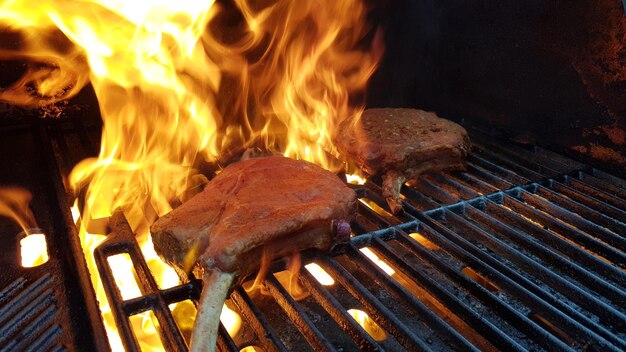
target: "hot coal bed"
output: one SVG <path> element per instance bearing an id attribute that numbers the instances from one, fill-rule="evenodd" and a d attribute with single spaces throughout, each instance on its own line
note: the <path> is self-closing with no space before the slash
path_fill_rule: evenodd
<path id="1" fill-rule="evenodd" d="M 370 179 L 362 185 L 351 184 L 361 199 L 350 245 L 337 248 L 330 255 L 312 252 L 303 253 L 302 264 L 315 262 L 333 278 L 334 285 L 324 285 L 304 269 L 297 280 L 309 295 L 297 302 L 273 275 L 265 279 L 266 295 L 252 297 L 241 287 L 231 292 L 229 304 L 242 318 L 242 331 L 233 339 L 222 327 L 217 348 L 233 352 L 252 345 L 265 351 L 350 350 L 623 351 L 626 347 L 626 186 L 624 178 L 626 49 L 612 41 L 626 34 L 626 21 L 620 1 L 604 1 L 500 2 L 407 1 L 381 5 L 375 16 L 385 30 L 386 54 L 368 89 L 368 106 L 399 106 L 429 109 L 466 126 L 474 143 L 465 172 L 447 172 L 422 177 L 414 186 L 403 186 L 404 208 L 398 215 L 390 215 L 380 192 L 380 179 Z M 0 184 L 26 188 L 34 195 L 30 206 L 47 241 L 48 261 L 34 268 L 21 267 L 19 226 L 0 216 L 0 261 L 0 351 L 89 351 L 110 349 L 89 274 L 82 252 L 72 214 L 67 175 L 80 160 L 97 154 L 101 127 L 94 95 L 87 89 L 62 107 L 60 113 L 3 106 L 0 133 Z M 96 248 L 95 261 L 125 350 L 140 349 L 128 317 L 152 310 L 163 347 L 169 351 L 186 351 L 190 331 L 174 319 L 167 305 L 199 297 L 200 283 L 196 279 L 165 290 L 158 286 L 123 215 L 116 213 L 108 221 L 107 239 Z M 141 295 L 127 300 L 120 294 L 107 258 L 119 254 L 130 255 Z M 350 309 L 363 310 L 374 323 L 367 330 L 349 313 Z M 273 263 L 272 271 L 284 270 L 285 262 Z"/>

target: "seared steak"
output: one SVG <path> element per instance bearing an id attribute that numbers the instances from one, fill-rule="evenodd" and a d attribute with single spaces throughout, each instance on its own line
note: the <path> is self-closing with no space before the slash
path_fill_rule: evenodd
<path id="1" fill-rule="evenodd" d="M 344 126 L 336 141 L 338 149 L 352 160 L 368 175 L 381 175 L 383 180 L 383 193 L 391 209 L 395 213 L 401 209 L 400 188 L 405 181 L 417 178 L 420 174 L 441 171 L 447 169 L 464 169 L 464 160 L 470 148 L 470 141 L 464 128 L 453 122 L 440 118 L 433 113 L 414 109 L 401 109 L 384 108 L 366 110 L 356 126 Z"/>
<path id="2" fill-rule="evenodd" d="M 209 183 L 203 191 L 154 223 L 151 229 L 155 251 L 170 264 L 181 269 L 191 262 L 189 256 L 195 256 L 199 262 L 221 271 L 246 275 L 257 269 L 263 246 L 270 246 L 274 257 L 279 257 L 309 248 L 328 250 L 334 242 L 331 229 L 333 221 L 353 219 L 356 207 L 356 194 L 335 175 L 313 164 L 282 157 L 266 157 L 239 162 L 226 168 Z"/>
<path id="3" fill-rule="evenodd" d="M 235 276 L 244 277 L 258 269 L 262 259 L 271 260 L 311 248 L 327 251 L 338 241 L 348 241 L 350 232 L 349 221 L 355 217 L 357 198 L 355 192 L 349 188 L 334 174 L 308 162 L 281 157 L 266 157 L 238 162 L 227 167 L 209 183 L 203 191 L 154 223 L 151 229 L 153 243 L 156 251 L 165 261 L 176 268 L 180 273 L 189 271 L 193 265 L 195 273 L 203 277 L 203 292 L 192 338 L 192 351 L 209 351 L 214 350 L 221 307 Z"/>

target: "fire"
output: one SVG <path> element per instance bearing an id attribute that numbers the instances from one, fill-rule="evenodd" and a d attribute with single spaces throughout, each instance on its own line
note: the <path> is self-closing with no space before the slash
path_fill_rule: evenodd
<path id="1" fill-rule="evenodd" d="M 347 311 L 365 331 L 377 341 L 384 341 L 387 337 L 387 333 L 372 319 L 371 319 L 367 313 L 361 310 L 357 309 L 350 309 Z"/>
<path id="2" fill-rule="evenodd" d="M 46 263 L 49 259 L 45 234 L 39 230 L 33 214 L 29 207 L 29 204 L 32 197 L 31 193 L 24 189 L 16 187 L 0 187 L 0 216 L 5 216 L 13 220 L 22 230 L 20 242 L 20 249 L 21 265 L 24 267 L 35 267 Z"/>
<path id="3" fill-rule="evenodd" d="M 379 256 L 369 248 L 368 247 L 364 247 L 359 249 L 366 257 L 380 268 L 387 274 L 391 276 L 395 274 L 395 270 L 389 266 L 386 262 L 379 258 Z"/>
<path id="4" fill-rule="evenodd" d="M 104 238 L 103 225 L 115 209 L 122 209 L 133 230 L 154 276 L 162 289 L 178 284 L 176 274 L 158 258 L 150 242 L 149 225 L 198 190 L 208 181 L 196 169 L 202 163 L 226 160 L 243 149 L 254 146 L 317 163 L 329 169 L 337 170 L 344 165 L 332 142 L 340 128 L 353 128 L 364 107 L 353 103 L 361 94 L 381 55 L 380 36 L 366 25 L 364 0 L 335 1 L 331 0 L 305 1 L 278 0 L 270 4 L 259 5 L 250 0 L 235 0 L 232 7 L 219 6 L 213 1 L 41 0 L 36 5 L 24 0 L 1 0 L 0 23 L 21 35 L 20 48 L 0 51 L 0 58 L 22 58 L 30 60 L 32 66 L 21 80 L 0 94 L 0 99 L 20 106 L 45 104 L 72 97 L 89 81 L 97 96 L 103 121 L 101 148 L 97 158 L 84 160 L 72 171 L 69 180 L 77 196 L 84 200 L 84 208 L 72 208 L 90 272 L 97 273 L 92 253 Z M 97 275 L 91 275 L 112 348 L 121 348 L 110 309 Z M 124 295 L 135 296 L 132 271 L 114 269 Z M 144 346 L 147 350 L 154 349 L 146 336 Z"/>
<path id="5" fill-rule="evenodd" d="M 316 263 L 313 263 L 305 265 L 305 269 L 307 269 L 316 279 L 319 283 L 325 286 L 332 286 L 335 282 L 333 278 L 321 267 L 317 264 Z"/>
<path id="6" fill-rule="evenodd" d="M 423 235 L 417 232 L 414 232 L 409 234 L 410 237 L 415 240 L 419 243 L 426 248 L 430 250 L 438 250 L 441 248 Z"/>
<path id="7" fill-rule="evenodd" d="M 346 177 L 347 182 L 351 184 L 362 185 L 363 185 L 366 183 L 366 179 L 356 174 L 347 174 Z"/>
<path id="8" fill-rule="evenodd" d="M 24 267 L 35 267 L 46 263 L 49 259 L 45 234 L 41 233 L 32 233 L 21 239 L 20 243 L 21 251 L 21 265 Z"/>

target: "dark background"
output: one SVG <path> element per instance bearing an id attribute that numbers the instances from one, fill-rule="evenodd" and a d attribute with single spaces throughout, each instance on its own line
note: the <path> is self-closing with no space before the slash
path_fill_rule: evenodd
<path id="1" fill-rule="evenodd" d="M 434 111 L 444 117 L 505 131 L 513 138 L 522 142 L 540 144 L 574 156 L 621 174 L 626 170 L 626 19 L 620 0 L 528 0 L 524 1 L 508 0 L 401 0 L 374 4 L 371 20 L 384 28 L 386 52 L 379 68 L 369 85 L 366 105 L 372 107 L 415 107 Z"/>

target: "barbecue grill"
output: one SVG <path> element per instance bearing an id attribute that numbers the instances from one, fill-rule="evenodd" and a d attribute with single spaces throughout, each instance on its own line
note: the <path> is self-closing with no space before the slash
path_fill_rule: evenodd
<path id="1" fill-rule="evenodd" d="M 240 287 L 231 293 L 229 305 L 242 316 L 244 332 L 233 338 L 221 326 L 218 349 L 232 352 L 252 345 L 268 351 L 305 350 L 578 350 L 617 351 L 626 349 L 626 288 L 625 257 L 626 181 L 541 147 L 517 144 L 478 129 L 468 128 L 474 144 L 466 172 L 452 172 L 423 177 L 415 185 L 403 187 L 404 211 L 395 217 L 384 210 L 386 206 L 380 194 L 380 180 L 370 179 L 362 185 L 351 184 L 361 199 L 350 244 L 335 249 L 331 256 L 313 252 L 303 253 L 303 263 L 316 262 L 336 281 L 332 286 L 324 286 L 306 269 L 301 270 L 298 279 L 309 295 L 297 302 L 272 274 L 264 282 L 268 295 L 252 296 Z M 7 181 L 34 190 L 32 207 L 48 239 L 49 262 L 34 268 L 20 268 L 14 236 L 20 229 L 2 219 L 4 271 L 0 278 L 0 335 L 2 350 L 106 350 L 108 345 L 70 213 L 70 206 L 63 180 L 75 162 L 96 153 L 99 123 L 70 116 L 54 120 L 30 119 L 2 128 L 2 150 L 16 150 L 1 157 Z M 163 347 L 170 351 L 187 350 L 189 336 L 173 317 L 168 304 L 197 299 L 202 284 L 193 277 L 179 286 L 160 290 L 122 213 L 111 216 L 108 237 L 95 251 L 96 262 L 125 349 L 140 351 L 129 317 L 145 311 L 152 311 Z M 132 259 L 141 296 L 123 300 L 107 258 L 124 253 Z M 380 333 L 365 329 L 347 312 L 350 308 L 365 311 Z M 385 261 L 391 271 L 376 264 L 370 253 Z M 281 262 L 272 264 L 273 272 L 285 269 Z"/>
<path id="2" fill-rule="evenodd" d="M 368 88 L 367 107 L 417 107 L 435 111 L 465 126 L 473 143 L 466 170 L 427 175 L 402 187 L 403 210 L 393 216 L 381 194 L 381 179 L 374 177 L 353 184 L 350 175 L 340 175 L 360 198 L 350 243 L 333 248 L 332 253 L 304 252 L 296 279 L 304 294 L 294 295 L 284 279 L 288 259 L 274 261 L 262 285 L 262 295 L 237 286 L 225 304 L 242 318 L 241 328 L 234 334 L 222 323 L 217 342 L 219 351 L 626 351 L 626 192 L 624 115 L 625 49 L 614 42 L 626 28 L 621 2 L 612 0 L 569 2 L 467 2 L 399 1 L 383 7 L 371 0 L 371 20 L 384 28 L 386 53 Z M 87 225 L 74 214 L 84 195 L 72 193 L 68 175 L 81 160 L 98 155 L 102 126 L 95 96 L 89 87 L 74 98 L 45 108 L 23 109 L 0 104 L 0 186 L 22 187 L 34 195 L 30 205 L 46 243 L 48 258 L 44 264 L 24 268 L 19 244 L 25 233 L 14 221 L 0 215 L 0 351 L 104 351 L 115 349 L 111 335 L 128 351 L 142 351 L 137 330 L 153 330 L 155 350 L 188 351 L 191 323 L 172 310 L 197 305 L 203 282 L 190 275 L 174 287 L 162 287 L 143 251 L 128 220 L 120 210 L 105 218 L 90 220 L 88 231 L 105 234 L 93 252 L 94 266 L 84 256 L 80 235 Z M 121 254 L 131 259 L 136 296 L 122 295 L 111 259 Z M 14 81 L 24 67 L 1 62 L 0 87 Z M 200 168 L 207 178 L 214 177 L 215 166 L 202 164 Z M 103 322 L 102 307 L 111 310 L 111 321 Z M 5 43 L 0 35 L 0 49 L 12 45 L 12 38 Z M 315 263 L 321 268 L 315 271 L 304 265 Z M 96 298 L 96 291 L 104 289 L 105 297 Z M 113 323 L 117 331 L 106 330 Z"/>

